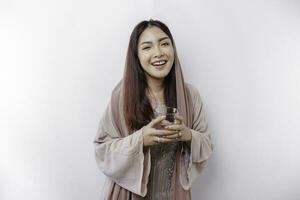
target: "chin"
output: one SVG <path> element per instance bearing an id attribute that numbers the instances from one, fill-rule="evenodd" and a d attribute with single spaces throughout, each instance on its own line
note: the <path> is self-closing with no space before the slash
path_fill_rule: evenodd
<path id="1" fill-rule="evenodd" d="M 151 75 L 153 78 L 158 79 L 164 79 L 166 76 L 167 78 L 168 72 L 161 72 L 159 73 L 155 73 Z"/>
<path id="2" fill-rule="evenodd" d="M 160 70 L 151 68 L 153 69 L 146 71 L 145 71 L 149 77 L 153 78 L 154 79 L 160 80 L 165 78 L 170 73 L 171 69 L 171 67 L 169 68 L 170 67 L 165 67 L 167 68 Z"/>
<path id="3" fill-rule="evenodd" d="M 165 77 L 170 73 L 171 69 L 172 68 L 167 67 L 166 68 L 161 70 L 157 70 L 155 69 L 152 74 L 158 77 Z"/>

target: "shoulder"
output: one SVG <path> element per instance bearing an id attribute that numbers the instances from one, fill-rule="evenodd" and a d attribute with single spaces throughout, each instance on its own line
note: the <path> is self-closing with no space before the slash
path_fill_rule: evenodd
<path id="1" fill-rule="evenodd" d="M 195 86 L 190 83 L 186 82 L 185 84 L 188 89 L 189 90 L 191 94 L 197 93 L 198 91 L 198 90 Z"/>
<path id="2" fill-rule="evenodd" d="M 118 99 L 120 95 L 122 88 L 123 84 L 123 80 L 120 80 L 115 86 L 112 91 L 111 94 L 111 100 L 116 99 Z"/>
<path id="3" fill-rule="evenodd" d="M 192 101 L 193 99 L 194 105 L 197 101 L 198 103 L 201 102 L 201 97 L 199 91 L 195 86 L 190 83 L 185 83 L 185 84 L 191 95 Z"/>

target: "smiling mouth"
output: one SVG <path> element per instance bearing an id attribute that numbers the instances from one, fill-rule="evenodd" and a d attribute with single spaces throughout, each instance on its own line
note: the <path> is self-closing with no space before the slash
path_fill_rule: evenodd
<path id="1" fill-rule="evenodd" d="M 164 65 L 168 62 L 165 60 L 159 60 L 161 61 L 156 61 L 151 63 L 151 65 L 156 66 L 154 67 L 159 67 Z"/>

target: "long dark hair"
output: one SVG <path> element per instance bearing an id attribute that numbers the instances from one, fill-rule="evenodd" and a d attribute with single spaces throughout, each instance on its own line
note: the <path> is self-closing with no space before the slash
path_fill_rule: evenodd
<path id="1" fill-rule="evenodd" d="M 126 125 L 130 133 L 141 128 L 150 122 L 154 115 L 150 102 L 146 94 L 146 91 L 148 87 L 147 82 L 146 76 L 144 70 L 141 65 L 138 56 L 138 42 L 139 38 L 142 33 L 146 28 L 154 26 L 160 28 L 170 39 L 174 48 L 174 57 L 177 57 L 174 43 L 173 38 L 169 29 L 165 24 L 157 20 L 150 19 L 149 21 L 143 21 L 136 25 L 131 34 L 128 48 L 127 53 L 125 69 L 124 74 L 124 97 L 124 114 Z M 177 107 L 176 91 L 175 64 L 175 58 L 173 65 L 168 75 L 164 79 L 164 95 L 166 106 Z"/>

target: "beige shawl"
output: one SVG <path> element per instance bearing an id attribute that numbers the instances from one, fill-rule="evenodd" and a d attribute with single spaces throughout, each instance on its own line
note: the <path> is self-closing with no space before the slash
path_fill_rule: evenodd
<path id="1" fill-rule="evenodd" d="M 143 199 L 147 192 L 148 177 L 150 172 L 151 166 L 150 152 L 149 148 L 143 148 L 143 142 L 142 129 L 132 133 L 129 133 L 126 127 L 123 112 L 123 83 L 122 81 L 113 89 L 111 100 L 100 122 L 97 134 L 94 142 L 95 146 L 95 154 L 97 163 L 102 172 L 108 177 L 102 193 L 102 199 L 115 200 Z M 206 120 L 202 108 L 202 102 L 198 91 L 191 85 L 184 82 L 180 65 L 178 58 L 175 56 L 176 87 L 177 95 L 177 105 L 179 112 L 184 118 L 184 123 L 191 128 L 192 134 L 192 139 L 190 147 L 184 142 L 182 142 L 176 154 L 176 160 L 173 183 L 173 188 L 176 193 L 171 199 L 180 200 L 191 199 L 190 190 L 191 186 L 195 179 L 203 169 L 207 160 L 212 152 L 212 146 Z"/>

